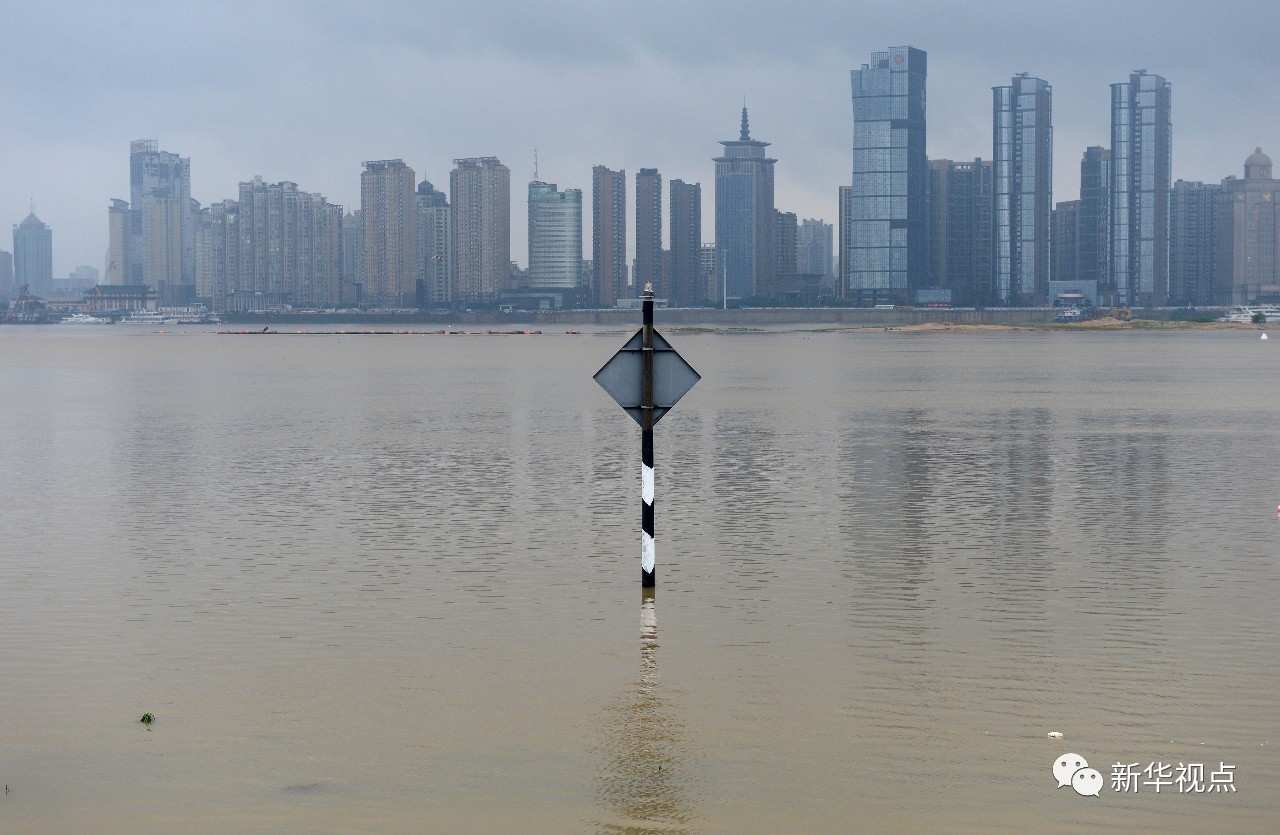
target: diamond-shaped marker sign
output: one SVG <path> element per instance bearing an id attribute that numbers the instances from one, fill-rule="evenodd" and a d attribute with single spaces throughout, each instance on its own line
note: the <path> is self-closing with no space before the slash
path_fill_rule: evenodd
<path id="1" fill-rule="evenodd" d="M 617 403 L 638 423 L 642 425 L 642 331 L 637 331 L 611 359 L 593 377 Z M 700 380 L 700 376 L 655 329 L 653 333 L 653 387 L 654 401 L 653 420 L 655 424 Z"/>

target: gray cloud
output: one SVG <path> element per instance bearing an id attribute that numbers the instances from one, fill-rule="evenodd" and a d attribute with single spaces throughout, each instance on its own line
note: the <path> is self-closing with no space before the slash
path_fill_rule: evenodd
<path id="1" fill-rule="evenodd" d="M 355 208 L 361 160 L 402 157 L 424 178 L 445 186 L 453 157 L 496 154 L 513 170 L 513 255 L 524 261 L 523 188 L 537 147 L 544 179 L 590 191 L 590 166 L 659 167 L 665 175 L 704 183 L 706 234 L 711 239 L 712 163 L 718 140 L 734 137 L 743 95 L 750 105 L 753 134 L 774 144 L 779 208 L 834 221 L 836 187 L 849 179 L 851 125 L 848 72 L 885 46 L 910 43 L 929 52 L 929 155 L 959 159 L 990 155 L 990 88 L 1024 69 L 1053 83 L 1055 98 L 1055 201 L 1075 198 L 1079 157 L 1087 144 L 1109 144 L 1108 86 L 1140 66 L 1168 77 L 1174 86 L 1175 178 L 1215 180 L 1236 173 L 1255 144 L 1280 150 L 1280 120 L 1270 88 L 1277 68 L 1271 41 L 1280 11 L 1268 4 L 1107 3 L 962 5 L 934 1 L 881 6 L 835 2 L 646 3 L 617 8 L 602 3 L 234 2 L 58 2 L 22 5 L 11 12 L 0 68 L 6 80 L 0 136 L 0 221 L 18 223 L 32 198 L 55 234 L 55 271 L 62 276 L 79 262 L 100 266 L 106 245 L 106 207 L 110 197 L 128 197 L 127 142 L 144 136 L 192 159 L 193 195 L 204 204 L 235 195 L 237 183 L 255 175 L 288 180 Z"/>

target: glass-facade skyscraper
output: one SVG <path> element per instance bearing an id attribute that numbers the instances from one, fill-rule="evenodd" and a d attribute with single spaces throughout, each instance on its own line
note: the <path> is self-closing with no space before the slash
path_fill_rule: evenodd
<path id="1" fill-rule="evenodd" d="M 1169 266 L 1169 209 L 1171 182 L 1171 90 L 1169 82 L 1162 77 L 1140 70 L 1130 74 L 1129 81 L 1111 85 L 1111 189 L 1109 246 L 1111 263 L 1110 278 L 1116 304 L 1135 306 L 1163 306 L 1167 301 Z"/>
<path id="2" fill-rule="evenodd" d="M 566 290 L 576 292 L 582 285 L 582 194 L 580 189 L 558 190 L 556 185 L 535 180 L 528 185 L 528 247 L 529 253 L 528 286 L 532 292 Z"/>
<path id="3" fill-rule="evenodd" d="M 1022 73 L 1013 77 L 1010 85 L 993 87 L 994 247 L 994 296 L 998 303 L 1009 305 L 1043 304 L 1046 300 L 1049 282 L 1052 197 L 1052 87 L 1045 81 Z"/>
<path id="4" fill-rule="evenodd" d="M 722 141 L 724 154 L 715 158 L 715 221 L 718 268 L 724 272 L 723 282 L 729 298 L 771 297 L 775 291 L 776 273 L 776 225 L 774 199 L 774 159 L 765 157 L 765 149 L 770 143 L 750 138 L 747 111 L 744 106 L 739 140 Z"/>
<path id="5" fill-rule="evenodd" d="M 927 60 L 925 51 L 903 46 L 872 54 L 870 62 L 851 72 L 854 125 L 852 187 L 848 221 L 849 239 L 846 258 L 842 259 L 842 280 L 845 297 L 865 301 L 887 297 L 909 302 L 912 291 L 927 284 L 927 175 L 925 103 Z"/>

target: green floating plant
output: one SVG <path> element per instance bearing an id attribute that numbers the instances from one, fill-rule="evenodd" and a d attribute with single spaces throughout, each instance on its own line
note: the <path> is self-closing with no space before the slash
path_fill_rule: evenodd
<path id="1" fill-rule="evenodd" d="M 143 714 L 140 720 L 142 724 L 149 726 L 156 720 L 153 714 L 149 712 Z"/>

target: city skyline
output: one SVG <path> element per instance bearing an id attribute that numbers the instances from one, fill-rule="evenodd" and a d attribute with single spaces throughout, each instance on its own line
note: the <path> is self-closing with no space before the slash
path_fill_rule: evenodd
<path id="1" fill-rule="evenodd" d="M 886 44 L 910 44 L 930 54 L 928 156 L 961 160 L 989 157 L 991 87 L 1024 70 L 1054 83 L 1055 201 L 1077 197 L 1075 163 L 1086 146 L 1109 145 L 1109 85 L 1147 65 L 1176 87 L 1174 179 L 1215 182 L 1232 173 L 1255 146 L 1274 147 L 1280 139 L 1280 116 L 1255 106 L 1272 72 L 1261 35 L 1280 11 L 1230 8 L 1195 28 L 1165 6 L 1142 2 L 1111 11 L 1107 28 L 1095 25 L 1102 6 L 1081 5 L 1066 19 L 1046 8 L 1020 12 L 1019 31 L 1045 31 L 1045 38 L 1000 38 L 1013 27 L 996 12 L 962 19 L 924 3 L 918 13 L 859 10 L 819 3 L 802 17 L 767 9 L 723 19 L 708 7 L 685 11 L 674 34 L 660 10 L 523 9 L 494 3 L 486 16 L 445 5 L 428 19 L 411 5 L 385 4 L 377 14 L 309 6 L 303 16 L 286 4 L 216 13 L 184 7 L 149 16 L 146 5 L 102 3 L 22 8 L 12 20 L 13 46 L 0 60 L 13 81 L 0 156 L 5 162 L 0 201 L 5 224 L 19 223 L 33 200 L 38 215 L 56 231 L 55 276 L 81 263 L 102 267 L 107 244 L 104 206 L 130 197 L 119 154 L 136 137 L 152 137 L 192 162 L 191 194 L 205 206 L 235 195 L 238 184 L 259 175 L 269 182 L 292 181 L 351 211 L 359 206 L 359 164 L 367 159 L 402 158 L 422 177 L 441 184 L 458 156 L 494 155 L 508 162 L 519 182 L 528 181 L 534 148 L 540 148 L 544 176 L 568 188 L 588 189 L 594 164 L 631 172 L 653 165 L 668 179 L 711 183 L 704 147 L 720 138 L 747 94 L 755 132 L 770 139 L 778 164 L 777 207 L 834 223 L 837 187 L 848 179 L 848 72 Z M 254 72 L 210 73 L 248 30 L 281 36 Z M 523 206 L 512 219 L 512 252 L 525 253 Z M 713 216 L 704 191 L 703 238 L 710 241 Z M 153 67 L 170 67 L 162 83 L 142 82 Z M 609 31 L 617 48 L 602 49 L 601 33 Z M 315 61 L 316 53 L 340 56 L 332 62 Z"/>

